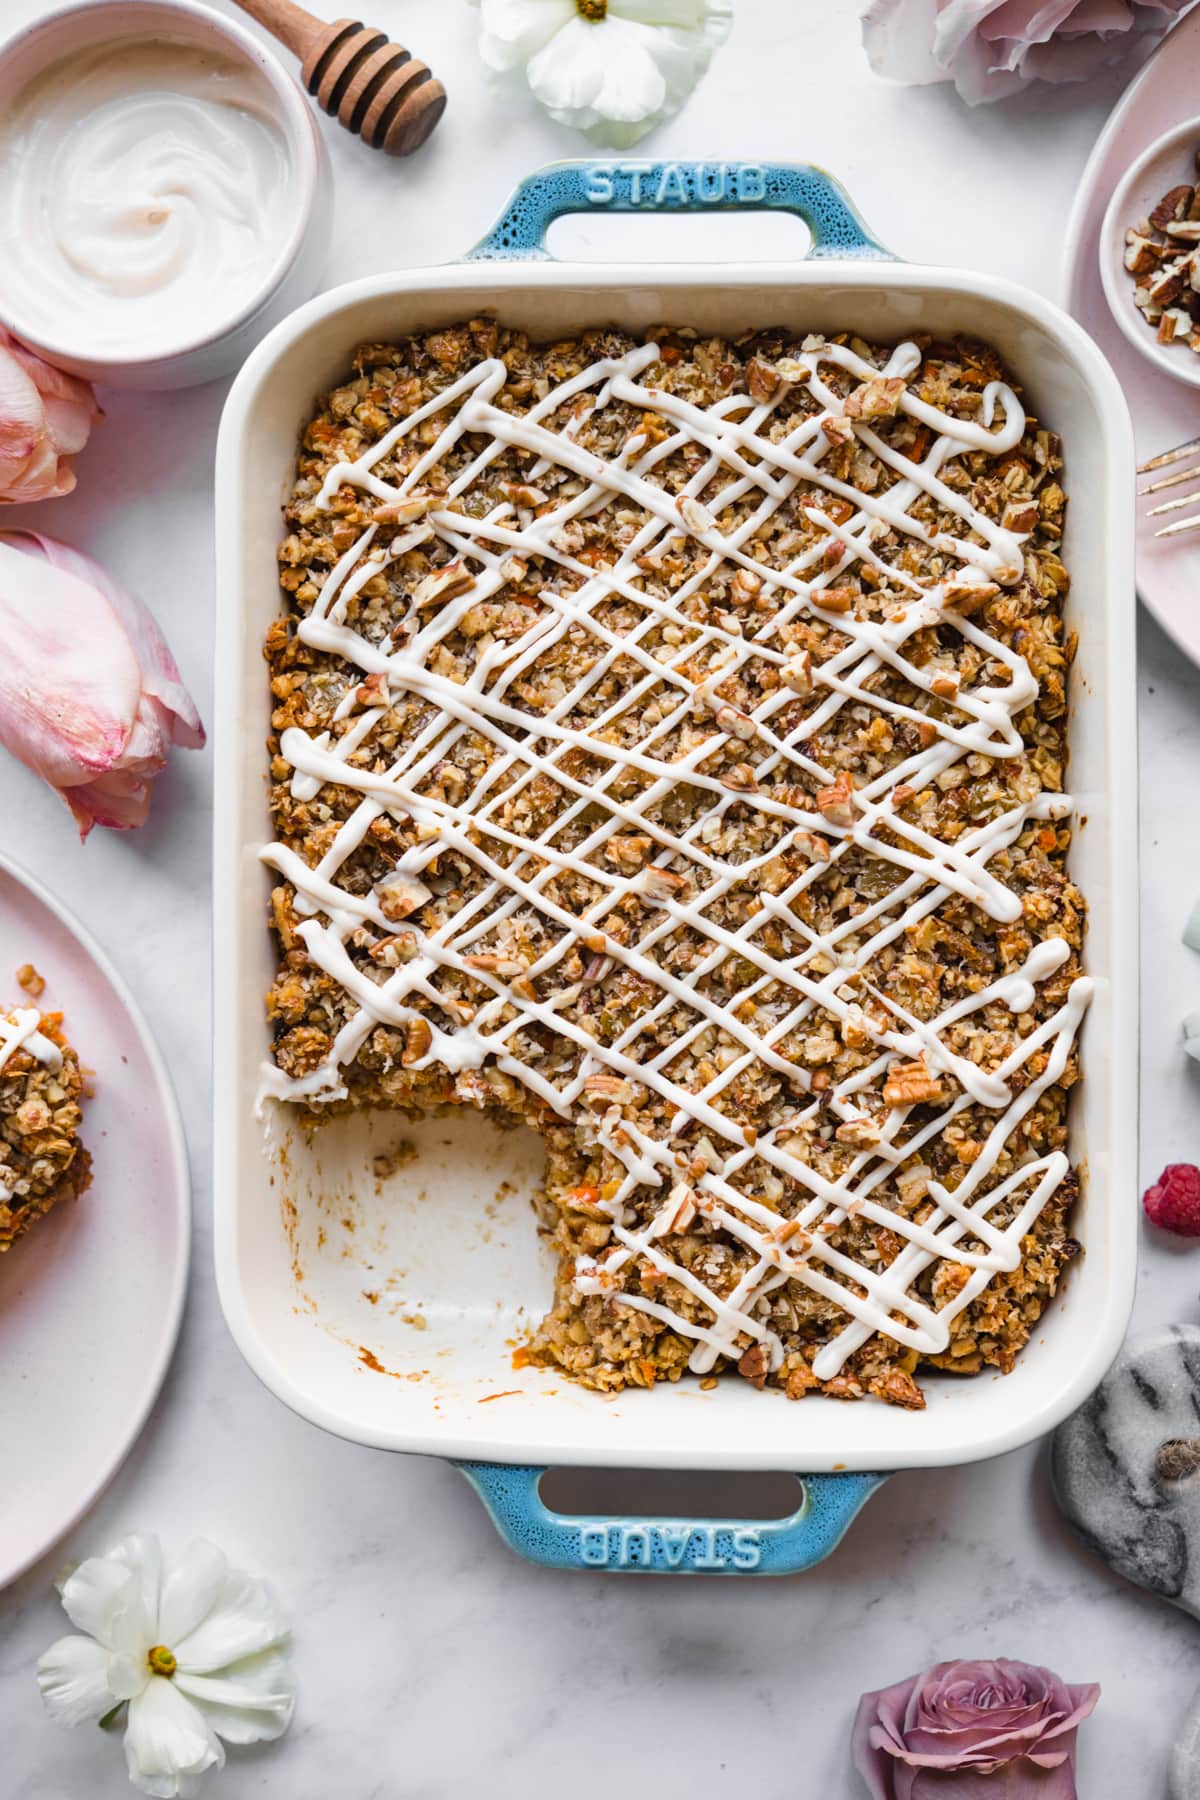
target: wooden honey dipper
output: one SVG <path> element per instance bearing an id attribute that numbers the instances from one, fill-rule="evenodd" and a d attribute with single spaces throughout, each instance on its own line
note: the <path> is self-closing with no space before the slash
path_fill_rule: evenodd
<path id="1" fill-rule="evenodd" d="M 289 0 L 234 0 L 237 5 L 301 59 L 301 79 L 325 111 L 369 145 L 396 157 L 410 154 L 426 140 L 442 115 L 446 102 L 445 89 L 424 64 L 379 31 L 347 18 L 326 23 Z"/>

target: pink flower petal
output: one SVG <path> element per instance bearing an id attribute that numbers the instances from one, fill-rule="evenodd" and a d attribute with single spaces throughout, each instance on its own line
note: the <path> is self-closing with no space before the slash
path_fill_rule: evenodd
<path id="1" fill-rule="evenodd" d="M 74 454 L 83 449 L 87 442 L 95 415 L 86 405 L 76 400 L 44 395 L 42 401 L 47 434 L 57 455 L 64 457 Z"/>
<path id="2" fill-rule="evenodd" d="M 125 830 L 144 824 L 150 804 L 150 779 L 163 768 L 171 742 L 196 747 L 204 742 L 203 728 L 161 632 L 146 609 L 90 558 L 38 533 L 0 533 L 0 722 L 0 743 L 60 791 L 85 837 L 94 824 Z"/>
<path id="3" fill-rule="evenodd" d="M 42 445 L 44 417 L 42 403 L 36 387 L 20 363 L 0 350 L 0 488 L 22 477 L 29 462 Z"/>
<path id="4" fill-rule="evenodd" d="M 125 748 L 140 692 L 140 673 L 131 642 L 102 595 L 70 572 L 54 568 L 40 557 L 24 554 L 9 541 L 0 542 L 0 638 L 6 649 L 0 660 L 0 742 L 56 787 L 75 785 L 111 768 Z"/>
<path id="5" fill-rule="evenodd" d="M 141 667 L 143 692 L 161 703 L 169 717 L 166 726 L 167 741 L 192 749 L 204 746 L 205 733 L 196 708 L 158 624 L 145 606 L 93 559 L 63 543 L 35 532 L 27 535 L 35 540 L 51 565 L 64 570 L 93 585 L 105 596 L 128 634 Z"/>
<path id="6" fill-rule="evenodd" d="M 119 830 L 135 829 L 144 824 L 149 814 L 151 791 L 150 782 L 142 776 L 120 771 L 112 771 L 95 781 L 62 789 L 62 795 L 79 825 L 81 838 L 85 838 L 94 825 Z"/>
<path id="7" fill-rule="evenodd" d="M 1102 68 L 1124 59 L 1137 59 L 1191 0 L 871 0 L 863 19 L 864 46 L 874 72 L 896 80 L 918 83 L 952 79 L 960 95 L 970 104 L 997 99 L 1037 79 L 1055 82 L 1083 81 Z"/>
<path id="8" fill-rule="evenodd" d="M 33 501 L 60 496 L 74 487 L 75 475 L 67 459 L 85 446 L 92 424 L 102 416 L 90 385 L 55 368 L 25 347 L 0 325 L 0 500 Z"/>
<path id="9" fill-rule="evenodd" d="M 1095 1706 L 1100 1690 L 1095 1684 L 1069 1686 L 1050 1670 L 1000 1659 L 996 1661 L 945 1663 L 895 1685 L 863 1696 L 853 1728 L 853 1757 L 875 1800 L 988 1800 L 1002 1795 L 1014 1800 L 1076 1800 L 1075 1763 L 1077 1728 Z"/>

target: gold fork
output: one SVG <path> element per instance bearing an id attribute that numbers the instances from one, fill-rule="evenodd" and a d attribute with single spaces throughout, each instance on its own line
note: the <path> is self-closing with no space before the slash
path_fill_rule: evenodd
<path id="1" fill-rule="evenodd" d="M 1144 475 L 1169 466 L 1192 454 L 1200 453 L 1200 438 L 1193 439 L 1150 459 L 1138 467 L 1137 475 Z M 1200 481 L 1200 461 L 1189 468 L 1169 474 L 1138 490 L 1140 498 L 1193 481 Z M 1200 504 L 1200 492 L 1194 492 L 1162 502 L 1149 509 L 1148 517 L 1154 518 Z M 1200 527 L 1200 510 L 1188 517 L 1165 526 L 1156 531 L 1156 537 L 1173 536 Z"/>

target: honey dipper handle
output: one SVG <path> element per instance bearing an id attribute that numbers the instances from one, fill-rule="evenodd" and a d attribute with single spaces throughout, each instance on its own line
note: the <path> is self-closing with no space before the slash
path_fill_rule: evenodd
<path id="1" fill-rule="evenodd" d="M 234 0 L 240 8 L 259 23 L 303 61 L 316 37 L 327 29 L 326 22 L 311 14 L 291 0 Z"/>

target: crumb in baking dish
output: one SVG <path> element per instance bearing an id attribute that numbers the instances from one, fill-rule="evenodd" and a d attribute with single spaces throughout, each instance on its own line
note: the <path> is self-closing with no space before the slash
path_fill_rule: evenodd
<path id="1" fill-rule="evenodd" d="M 878 344 L 768 330 L 729 341 L 677 327 L 636 338 L 607 328 L 548 345 L 477 319 L 393 344 L 368 344 L 304 429 L 279 557 L 287 608 L 270 629 L 273 922 L 280 965 L 268 1002 L 275 1048 L 263 1088 L 315 1120 L 350 1108 L 472 1106 L 537 1128 L 548 1156 L 540 1220 L 558 1255 L 558 1295 L 522 1355 L 604 1391 L 732 1370 L 756 1386 L 922 1406 L 918 1370 L 1009 1370 L 1075 1252 L 1066 1109 L 1090 985 L 1080 966 L 1085 906 L 1066 869 L 1072 803 L 1063 791 L 1070 640 L 1063 626 L 1061 443 L 1024 405 L 994 350 L 966 340 Z"/>
<path id="2" fill-rule="evenodd" d="M 0 1013 L 0 1252 L 6 1251 L 32 1224 L 60 1201 L 76 1198 L 91 1181 L 91 1158 L 79 1140 L 83 1078 L 77 1054 L 63 1034 L 61 1015 L 27 1006 Z M 17 982 L 30 995 L 43 991 L 45 983 L 31 965 L 22 965 Z"/>

